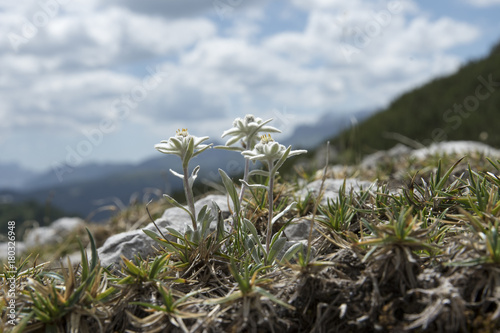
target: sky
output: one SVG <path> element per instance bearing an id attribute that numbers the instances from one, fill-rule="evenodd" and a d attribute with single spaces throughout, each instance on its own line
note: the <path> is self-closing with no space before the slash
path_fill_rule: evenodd
<path id="1" fill-rule="evenodd" d="M 500 40 L 500 0 L 405 0 L 387 1 L 349 0 L 151 0 L 147 1 L 125 0 L 57 0 L 23 1 L 0 0 L 0 163 L 16 163 L 25 168 L 37 171 L 49 170 L 64 164 L 74 167 L 93 162 L 137 162 L 158 155 L 153 145 L 176 134 L 177 129 L 186 127 L 191 134 L 219 140 L 223 131 L 230 128 L 234 119 L 250 113 L 263 119 L 274 118 L 273 125 L 290 134 L 297 124 L 311 123 L 325 113 L 350 113 L 363 110 L 379 110 L 399 95 L 436 77 L 451 74 L 468 61 L 486 56 L 491 47 Z"/>

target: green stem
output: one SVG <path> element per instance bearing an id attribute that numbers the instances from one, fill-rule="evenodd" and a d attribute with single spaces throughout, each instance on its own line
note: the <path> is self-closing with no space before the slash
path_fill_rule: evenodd
<path id="1" fill-rule="evenodd" d="M 183 183 L 185 192 L 186 200 L 188 205 L 189 211 L 190 211 L 192 215 L 192 219 L 193 229 L 195 232 L 197 229 L 196 220 L 196 214 L 195 210 L 193 194 L 191 186 L 189 184 L 189 176 L 188 167 L 186 166 L 187 167 L 183 167 L 183 174 L 184 172 Z"/>
<path id="2" fill-rule="evenodd" d="M 266 237 L 266 251 L 269 255 L 272 232 L 273 207 L 273 203 L 274 199 L 273 198 L 274 176 L 273 167 L 274 169 L 274 162 L 270 161 L 268 163 L 269 169 L 269 173 L 268 196 L 269 200 L 268 217 L 267 234 Z"/>
<path id="3" fill-rule="evenodd" d="M 243 181 L 248 182 L 249 164 L 250 160 L 245 158 L 245 165 Z M 243 196 L 244 198 L 244 193 L 246 189 L 246 187 L 245 183 L 243 183 L 240 192 L 239 199 L 240 207 L 242 206 Z"/>

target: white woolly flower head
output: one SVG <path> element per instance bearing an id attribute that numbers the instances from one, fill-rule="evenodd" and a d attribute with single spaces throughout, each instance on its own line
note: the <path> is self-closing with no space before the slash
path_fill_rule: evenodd
<path id="1" fill-rule="evenodd" d="M 254 116 L 250 114 L 248 114 L 242 119 L 238 117 L 234 120 L 232 128 L 223 132 L 221 138 L 229 135 L 233 137 L 227 141 L 225 145 L 230 146 L 239 141 L 242 140 L 246 147 L 243 148 L 249 149 L 253 149 L 254 147 L 259 141 L 258 133 L 261 132 L 276 133 L 280 133 L 281 131 L 274 127 L 265 125 L 273 120 L 271 119 L 264 121 L 260 118 Z"/>
<path id="2" fill-rule="evenodd" d="M 163 140 L 158 144 L 155 145 L 155 148 L 159 151 L 165 154 L 173 154 L 179 156 L 183 162 L 183 165 L 187 165 L 190 159 L 195 156 L 199 154 L 210 147 L 210 145 L 200 144 L 210 138 L 208 136 L 202 137 L 197 137 L 189 134 L 187 129 L 178 129 L 174 137 L 171 137 L 167 140 Z"/>
<path id="3" fill-rule="evenodd" d="M 279 144 L 279 142 L 273 140 L 270 134 L 261 136 L 260 142 L 255 145 L 254 149 L 250 150 L 243 151 L 241 154 L 250 160 L 255 161 L 259 160 L 260 161 L 267 163 L 270 168 L 279 168 L 286 159 L 293 156 L 308 152 L 305 150 L 291 150 L 291 145 L 287 148 L 283 145 Z M 275 164 L 276 160 L 279 163 Z"/>

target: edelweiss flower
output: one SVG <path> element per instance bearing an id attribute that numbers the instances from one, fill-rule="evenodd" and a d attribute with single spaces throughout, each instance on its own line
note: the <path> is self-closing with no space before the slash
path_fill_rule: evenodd
<path id="1" fill-rule="evenodd" d="M 254 161 L 259 160 L 267 164 L 268 166 L 268 174 L 269 180 L 267 189 L 269 204 L 268 222 L 267 226 L 266 245 L 266 252 L 270 254 L 270 246 L 272 233 L 273 215 L 273 203 L 274 201 L 273 196 L 274 178 L 277 171 L 289 157 L 308 152 L 305 150 L 298 150 L 292 151 L 290 146 L 287 148 L 284 146 L 273 140 L 270 134 L 261 136 L 261 141 L 255 145 L 254 149 L 243 151 L 242 154 L 248 160 Z M 262 187 L 263 185 L 256 184 L 250 185 L 244 180 L 242 180 L 243 184 L 250 187 L 254 186 Z M 291 209 L 291 205 L 284 210 Z M 258 174 L 262 174 L 260 171 Z"/>
<path id="2" fill-rule="evenodd" d="M 261 136 L 261 141 L 255 145 L 254 150 L 247 150 L 242 152 L 242 155 L 252 161 L 259 160 L 267 163 L 270 168 L 274 167 L 274 162 L 284 158 L 284 159 L 307 152 L 306 150 L 291 150 L 291 145 L 287 148 L 272 139 L 270 134 Z"/>
<path id="3" fill-rule="evenodd" d="M 187 129 L 178 129 L 174 137 L 171 137 L 167 140 L 163 140 L 158 144 L 155 145 L 155 148 L 159 151 L 166 154 L 173 154 L 179 156 L 185 165 L 186 165 L 192 157 L 196 156 L 211 146 L 209 145 L 202 145 L 201 143 L 209 138 L 208 136 L 202 137 L 197 137 L 189 134 Z"/>
<path id="4" fill-rule="evenodd" d="M 264 121 L 260 118 L 254 116 L 248 113 L 243 119 L 239 118 L 236 118 L 233 123 L 233 128 L 230 129 L 223 132 L 222 137 L 229 135 L 234 136 L 226 142 L 225 146 L 230 146 L 242 139 L 246 145 L 245 149 L 252 149 L 259 140 L 258 137 L 258 132 L 269 132 L 280 133 L 281 131 L 271 126 L 264 126 L 268 123 L 273 120 L 271 119 Z"/>

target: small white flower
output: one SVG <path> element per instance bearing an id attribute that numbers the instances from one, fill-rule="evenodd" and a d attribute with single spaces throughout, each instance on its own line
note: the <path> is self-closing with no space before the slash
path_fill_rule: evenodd
<path id="1" fill-rule="evenodd" d="M 270 253 L 271 246 L 272 224 L 296 203 L 294 202 L 274 218 L 273 217 L 273 194 L 274 178 L 277 171 L 289 157 L 308 152 L 305 150 L 298 150 L 292 151 L 290 146 L 287 148 L 284 146 L 273 140 L 270 134 L 261 136 L 261 141 L 255 145 L 254 149 L 243 151 L 242 155 L 248 160 L 254 161 L 258 160 L 267 164 L 268 168 L 268 187 L 258 184 L 248 184 L 245 179 L 241 180 L 243 184 L 249 187 L 265 187 L 268 193 L 269 209 L 266 239 L 266 253 Z M 263 174 L 258 170 L 254 170 L 250 174 Z"/>
<path id="2" fill-rule="evenodd" d="M 242 139 L 247 146 L 244 148 L 252 149 L 259 140 L 258 133 L 261 132 L 281 133 L 281 131 L 274 127 L 265 125 L 273 120 L 271 119 L 264 121 L 260 118 L 254 116 L 249 114 L 242 119 L 238 117 L 234 120 L 232 128 L 228 130 L 224 131 L 221 137 L 229 135 L 233 137 L 227 141 L 225 145 L 230 146 Z"/>
<path id="3" fill-rule="evenodd" d="M 273 167 L 275 162 L 282 159 L 286 159 L 293 156 L 308 152 L 305 150 L 291 150 L 291 145 L 287 148 L 272 139 L 270 134 L 261 136 L 261 141 L 255 145 L 254 150 L 247 150 L 242 152 L 241 154 L 250 160 L 254 161 L 259 160 L 267 163 L 269 167 Z"/>
<path id="4" fill-rule="evenodd" d="M 188 163 L 191 158 L 199 154 L 210 147 L 210 145 L 206 145 L 200 144 L 210 138 L 208 136 L 202 137 L 197 137 L 189 134 L 187 129 L 178 129 L 174 137 L 171 137 L 167 140 L 163 140 L 158 144 L 155 145 L 155 148 L 159 151 L 166 154 L 173 154 L 179 156 L 183 162 L 183 165 Z"/>

